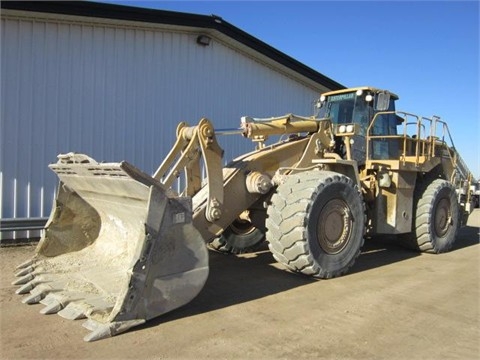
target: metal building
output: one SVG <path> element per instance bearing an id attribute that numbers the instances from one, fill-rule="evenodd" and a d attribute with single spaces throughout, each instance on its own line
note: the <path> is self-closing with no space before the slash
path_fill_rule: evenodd
<path id="1" fill-rule="evenodd" d="M 312 114 L 312 101 L 322 92 L 344 87 L 239 29 L 218 17 L 146 9 L 88 2 L 1 2 L 1 108 L 0 217 L 2 224 L 1 241 L 38 236 L 39 231 L 4 231 L 42 224 L 50 212 L 57 182 L 56 176 L 46 166 L 55 161 L 57 154 L 73 151 L 88 154 L 97 160 L 114 161 L 128 160 L 147 173 L 153 172 L 173 143 L 178 122 L 182 120 L 194 125 L 203 116 L 211 119 L 216 128 L 230 128 L 239 126 L 240 117 L 246 115 L 258 117 L 274 116 L 292 112 L 303 115 Z M 219 139 L 225 151 L 225 161 L 252 148 L 252 143 L 238 136 Z"/>

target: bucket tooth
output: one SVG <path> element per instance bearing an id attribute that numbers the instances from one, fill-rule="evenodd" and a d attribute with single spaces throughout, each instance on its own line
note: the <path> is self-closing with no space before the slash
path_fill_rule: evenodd
<path id="1" fill-rule="evenodd" d="M 11 283 L 13 285 L 23 285 L 29 282 L 34 279 L 34 275 L 31 273 L 28 274 L 16 280 Z"/>
<path id="2" fill-rule="evenodd" d="M 68 319 L 75 319 L 79 318 L 77 313 L 81 313 L 85 316 L 85 310 L 74 304 L 84 298 L 84 294 L 61 291 L 62 292 L 52 292 L 48 294 L 45 298 L 40 301 L 41 304 L 46 305 L 39 313 L 46 314 L 58 313 L 64 309 L 68 306 L 68 304 L 72 303 L 65 313 L 59 314 L 59 315 Z"/>
<path id="3" fill-rule="evenodd" d="M 30 294 L 30 295 L 22 299 L 22 303 L 27 304 L 35 304 L 40 302 L 44 297 L 45 296 L 43 292 L 38 294 L 36 293 Z"/>
<path id="4" fill-rule="evenodd" d="M 33 259 L 30 259 L 21 264 L 16 267 L 16 270 L 22 269 L 30 266 L 34 264 L 35 260 L 35 259 L 31 258 Z"/>
<path id="5" fill-rule="evenodd" d="M 19 295 L 25 294 L 29 292 L 35 287 L 35 283 L 32 281 L 30 281 L 19 288 L 14 292 Z"/>
<path id="6" fill-rule="evenodd" d="M 52 293 L 50 293 L 44 298 L 40 301 L 41 304 L 46 305 L 50 305 L 52 302 L 57 301 L 58 301 L 58 298 L 56 294 Z"/>
<path id="7" fill-rule="evenodd" d="M 22 299 L 22 303 L 29 304 L 33 304 L 38 303 L 50 293 L 52 289 L 50 286 L 44 284 L 40 284 L 32 289 L 30 292 L 30 295 Z"/>
<path id="8" fill-rule="evenodd" d="M 79 304 L 72 302 L 71 302 L 64 308 L 58 312 L 59 313 L 57 314 L 66 319 L 72 320 L 76 320 L 86 318 L 85 312 L 85 308 Z"/>
<path id="9" fill-rule="evenodd" d="M 57 300 L 56 299 L 52 299 L 44 308 L 40 310 L 40 313 L 45 315 L 49 314 L 53 314 L 57 313 L 63 309 L 64 308 L 62 304 Z"/>
<path id="10" fill-rule="evenodd" d="M 84 327 L 93 331 L 84 337 L 84 341 L 90 342 L 103 339 L 117 335 L 126 331 L 133 327 L 138 326 L 146 322 L 144 319 L 137 319 L 133 320 L 107 323 L 105 324 L 90 320 L 83 324 Z"/>
<path id="11" fill-rule="evenodd" d="M 45 298 L 40 301 L 41 305 L 42 304 L 46 306 L 41 310 L 40 311 L 41 314 L 50 314 L 57 313 L 65 307 L 66 303 L 64 300 L 67 298 L 64 294 L 49 293 Z"/>
<path id="12" fill-rule="evenodd" d="M 53 281 L 53 278 L 49 275 L 42 275 L 34 276 L 34 279 L 25 284 L 16 290 L 16 294 L 24 294 L 28 292 L 39 294 L 37 293 L 41 292 L 45 292 L 45 293 L 61 291 L 64 287 L 65 283 L 64 281 Z"/>
<path id="13" fill-rule="evenodd" d="M 82 326 L 90 331 L 94 331 L 100 327 L 105 325 L 103 324 L 102 324 L 97 321 L 92 319 L 89 319 L 83 323 Z"/>
<path id="14" fill-rule="evenodd" d="M 98 326 L 94 331 L 84 337 L 84 341 L 89 342 L 90 342 L 107 338 L 113 336 L 109 325 Z"/>
<path id="15" fill-rule="evenodd" d="M 19 277 L 24 276 L 28 274 L 33 272 L 34 270 L 33 266 L 28 266 L 24 268 L 23 268 L 14 275 L 17 277 Z"/>
<path id="16" fill-rule="evenodd" d="M 63 317 L 68 319 L 75 320 L 83 318 L 92 318 L 93 321 L 104 318 L 106 314 L 110 314 L 113 308 L 114 304 L 110 302 L 104 297 L 93 297 L 95 296 L 86 297 L 85 294 L 76 293 L 61 297 L 56 299 L 65 306 L 63 310 L 59 311 L 58 314 Z M 68 305 L 64 305 L 68 303 Z"/>

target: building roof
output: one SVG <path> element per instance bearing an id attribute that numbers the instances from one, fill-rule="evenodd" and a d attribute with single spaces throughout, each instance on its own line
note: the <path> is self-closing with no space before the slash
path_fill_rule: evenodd
<path id="1" fill-rule="evenodd" d="M 217 15 L 212 16 L 142 8 L 112 4 L 78 1 L 1 1 L 1 8 L 6 9 L 55 14 L 80 16 L 84 17 L 109 19 L 159 24 L 191 27 L 208 30 L 215 30 L 228 37 L 229 37 L 297 73 L 331 90 L 338 90 L 346 87 L 320 73 L 240 29 L 227 22 Z"/>

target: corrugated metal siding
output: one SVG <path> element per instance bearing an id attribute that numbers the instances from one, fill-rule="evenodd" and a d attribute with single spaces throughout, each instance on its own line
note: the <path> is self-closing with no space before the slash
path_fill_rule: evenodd
<path id="1" fill-rule="evenodd" d="M 2 21 L 1 78 L 1 158 L 0 174 L 1 190 L 0 218 L 44 217 L 49 215 L 57 179 L 46 165 L 55 161 L 57 154 L 73 151 L 86 153 L 97 160 L 115 161 L 128 160 L 149 174 L 154 171 L 174 141 L 175 128 L 180 120 L 194 124 L 202 117 L 209 117 L 217 128 L 238 127 L 241 115 L 274 116 L 291 112 L 308 115 L 311 111 L 311 102 L 317 95 L 315 91 L 214 38 L 210 46 L 199 46 L 196 42 L 197 33 L 124 27 L 11 17 L 3 17 Z M 252 149 L 251 143 L 239 136 L 220 139 L 227 160 L 240 153 Z M 14 234 L 3 234 L 2 238 L 11 238 Z M 32 234 L 20 233 L 16 237 L 24 237 Z"/>

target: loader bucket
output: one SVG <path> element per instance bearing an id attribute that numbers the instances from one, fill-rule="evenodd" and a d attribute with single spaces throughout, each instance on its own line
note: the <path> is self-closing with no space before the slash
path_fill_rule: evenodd
<path id="1" fill-rule="evenodd" d="M 125 162 L 100 164 L 85 156 L 70 154 L 59 157 L 61 161 L 49 167 L 59 176 L 60 184 L 54 206 L 35 254 L 31 260 L 19 266 L 18 279 L 12 284 L 21 286 L 16 292 L 20 294 L 29 294 L 22 301 L 29 304 L 40 302 L 46 306 L 40 312 L 44 314 L 56 313 L 68 319 L 88 319 L 83 325 L 92 332 L 85 337 L 84 341 L 92 341 L 115 335 L 144 322 L 188 303 L 200 292 L 208 276 L 208 253 L 203 239 L 192 223 L 191 198 L 179 197 L 152 178 Z"/>

